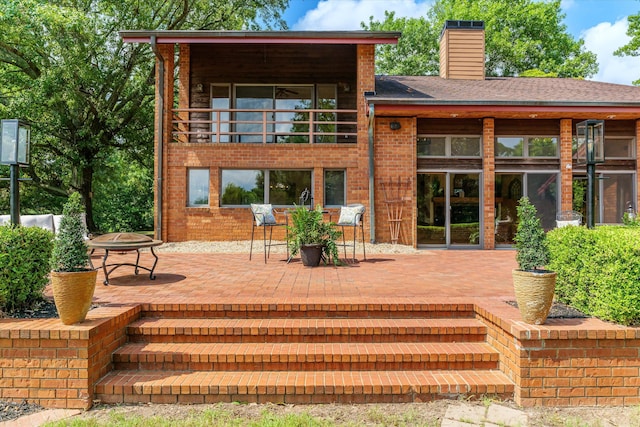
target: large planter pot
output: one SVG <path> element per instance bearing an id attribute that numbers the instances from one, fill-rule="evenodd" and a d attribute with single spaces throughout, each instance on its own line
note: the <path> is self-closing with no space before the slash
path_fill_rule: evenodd
<path id="1" fill-rule="evenodd" d="M 302 262 L 304 266 L 315 267 L 319 265 L 321 258 L 322 254 L 323 246 L 322 244 L 314 244 L 310 245 L 302 245 L 300 248 L 300 253 Z"/>
<path id="2" fill-rule="evenodd" d="M 96 283 L 97 271 L 91 269 L 90 271 L 74 272 L 51 272 L 51 278 L 54 300 L 61 321 L 66 325 L 74 324 L 84 320 L 91 306 Z"/>
<path id="3" fill-rule="evenodd" d="M 537 272 L 518 270 L 513 270 L 512 274 L 516 299 L 523 321 L 530 324 L 540 325 L 545 322 L 553 302 L 556 279 L 556 272 L 546 271 Z"/>

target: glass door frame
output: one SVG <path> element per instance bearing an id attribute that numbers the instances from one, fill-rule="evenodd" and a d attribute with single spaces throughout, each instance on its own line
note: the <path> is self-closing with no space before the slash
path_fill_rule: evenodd
<path id="1" fill-rule="evenodd" d="M 484 178 L 482 170 L 449 169 L 451 170 L 418 170 L 416 175 L 425 174 L 436 174 L 445 176 L 445 189 L 444 193 L 445 199 L 445 244 L 422 244 L 418 243 L 418 247 L 423 248 L 469 249 L 482 249 L 484 240 L 484 219 L 483 215 L 484 197 Z M 479 228 L 479 236 L 476 244 L 453 244 L 451 241 L 451 202 L 453 190 L 451 187 L 451 179 L 454 174 L 471 174 L 478 175 L 478 206 Z M 414 225 L 417 230 L 417 221 Z"/>

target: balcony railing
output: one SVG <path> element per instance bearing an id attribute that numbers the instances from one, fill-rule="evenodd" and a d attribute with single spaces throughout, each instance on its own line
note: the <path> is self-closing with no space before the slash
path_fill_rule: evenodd
<path id="1" fill-rule="evenodd" d="M 291 110 L 279 109 L 262 110 L 248 109 L 216 109 L 188 108 L 188 109 L 173 109 L 172 134 L 174 142 L 188 143 L 355 143 L 357 139 L 357 110 L 335 109 L 295 109 Z"/>

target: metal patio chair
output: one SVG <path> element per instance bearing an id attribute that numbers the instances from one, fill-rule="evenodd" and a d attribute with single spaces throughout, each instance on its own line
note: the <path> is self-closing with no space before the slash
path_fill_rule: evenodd
<path id="1" fill-rule="evenodd" d="M 264 261 L 266 264 L 272 246 L 279 246 L 283 245 L 287 246 L 287 258 L 289 258 L 288 248 L 287 243 L 272 243 L 272 238 L 273 228 L 278 227 L 286 227 L 286 215 L 284 224 L 277 222 L 275 216 L 278 212 L 274 210 L 271 204 L 251 204 L 250 209 L 253 217 L 251 238 L 250 255 L 250 261 L 252 258 L 252 250 L 253 246 L 255 229 L 261 227 L 263 228 Z M 268 241 L 267 239 L 267 227 L 269 231 Z"/>
<path id="2" fill-rule="evenodd" d="M 365 206 L 361 204 L 349 204 L 351 205 L 344 206 L 340 208 L 340 214 L 339 219 L 336 225 L 341 227 L 343 243 L 342 241 L 345 258 L 347 258 L 346 249 L 348 247 L 353 247 L 353 259 L 356 259 L 355 253 L 356 251 L 356 240 L 358 232 L 358 227 L 361 231 L 364 260 L 366 260 L 366 254 L 364 230 L 364 220 Z M 345 232 L 345 228 L 349 227 L 353 228 L 353 243 L 346 243 Z"/>

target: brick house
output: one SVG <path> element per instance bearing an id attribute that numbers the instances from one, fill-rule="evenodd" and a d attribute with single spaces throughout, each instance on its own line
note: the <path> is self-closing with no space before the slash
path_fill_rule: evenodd
<path id="1" fill-rule="evenodd" d="M 637 209 L 640 127 L 640 88 L 572 79 L 550 78 L 486 78 L 484 67 L 484 25 L 477 21 L 448 21 L 441 36 L 440 76 L 376 76 L 374 72 L 375 45 L 397 43 L 399 32 L 222 32 L 200 31 L 125 31 L 120 34 L 126 42 L 150 43 L 157 57 L 155 218 L 157 237 L 165 241 L 208 240 L 247 240 L 251 233 L 250 202 L 261 202 L 283 207 L 298 203 L 301 191 L 310 190 L 313 205 L 320 204 L 330 211 L 354 202 L 366 205 L 365 228 L 371 241 L 386 242 L 392 239 L 387 208 L 403 208 L 398 242 L 419 247 L 457 247 L 487 249 L 511 245 L 515 228 L 517 199 L 526 194 L 536 206 L 546 228 L 554 227 L 557 212 L 574 209 L 573 197 L 583 198 L 585 167 L 578 164 L 572 151 L 577 122 L 588 119 L 605 120 L 605 163 L 597 166 L 596 223 L 618 223 L 626 209 Z"/>

